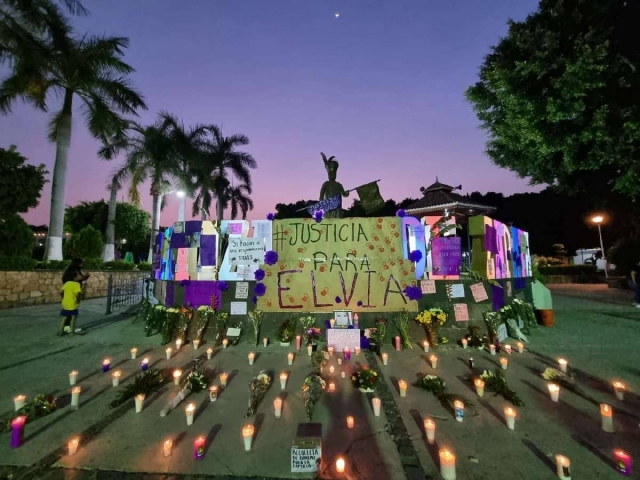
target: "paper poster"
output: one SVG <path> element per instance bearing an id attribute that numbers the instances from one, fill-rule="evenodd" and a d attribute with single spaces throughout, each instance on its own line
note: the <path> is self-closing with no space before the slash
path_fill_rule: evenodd
<path id="1" fill-rule="evenodd" d="M 266 250 L 273 250 L 272 241 L 272 222 L 268 220 L 254 220 L 252 222 L 254 230 L 253 233 L 253 237 L 258 238 L 264 238 L 266 246 Z"/>
<path id="2" fill-rule="evenodd" d="M 247 266 L 239 265 L 237 266 L 237 270 L 236 272 L 239 278 L 243 280 L 253 280 L 254 278 L 253 272 L 251 266 Z"/>
<path id="3" fill-rule="evenodd" d="M 230 234 L 236 234 L 241 235 L 242 233 L 242 223 L 231 223 L 227 224 L 227 233 Z"/>
<path id="4" fill-rule="evenodd" d="M 360 347 L 360 329 L 342 329 L 330 328 L 326 330 L 327 334 L 327 344 L 333 346 L 337 352 L 341 352 L 344 348 L 348 348 L 353 352 L 356 347 Z"/>
<path id="5" fill-rule="evenodd" d="M 420 285 L 421 285 L 421 289 L 423 294 L 435 294 L 436 292 L 436 287 L 435 280 L 421 280 Z"/>
<path id="6" fill-rule="evenodd" d="M 471 285 L 470 288 L 472 294 L 475 301 L 475 302 L 479 302 L 483 301 L 488 300 L 488 296 L 485 288 L 484 287 L 483 283 L 476 283 L 478 284 Z"/>
<path id="7" fill-rule="evenodd" d="M 291 450 L 291 472 L 315 472 L 319 470 L 322 455 L 321 448 L 320 439 L 297 439 Z"/>
<path id="8" fill-rule="evenodd" d="M 236 287 L 235 298 L 238 299 L 247 299 L 248 297 L 249 285 L 247 282 L 238 282 L 236 283 Z"/>
<path id="9" fill-rule="evenodd" d="M 258 265 L 262 263 L 264 259 L 264 242 L 262 238 L 248 237 L 242 237 L 240 238 L 230 238 L 229 240 L 228 253 L 231 265 Z"/>
<path id="10" fill-rule="evenodd" d="M 230 315 L 246 315 L 247 313 L 247 302 L 231 302 L 230 305 Z"/>
<path id="11" fill-rule="evenodd" d="M 459 275 L 462 258 L 461 253 L 461 237 L 438 237 L 433 239 L 432 244 L 432 268 L 433 274 L 440 275 Z"/>
<path id="12" fill-rule="evenodd" d="M 454 311 L 455 319 L 457 322 L 464 321 L 469 321 L 469 315 L 468 308 L 467 304 L 454 304 L 453 307 L 454 307 Z"/>
<path id="13" fill-rule="evenodd" d="M 497 331 L 498 339 L 501 343 L 502 342 L 508 338 L 508 333 L 506 324 L 503 323 L 497 327 Z"/>
<path id="14" fill-rule="evenodd" d="M 459 283 L 461 284 L 452 284 L 450 287 L 450 298 L 463 298 L 465 297 L 464 288 L 464 284 Z"/>

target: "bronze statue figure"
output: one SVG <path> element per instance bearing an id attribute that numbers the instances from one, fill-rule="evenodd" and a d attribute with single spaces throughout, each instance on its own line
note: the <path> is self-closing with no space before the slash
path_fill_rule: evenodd
<path id="1" fill-rule="evenodd" d="M 339 164 L 332 155 L 328 160 L 325 154 L 321 152 L 326 171 L 327 171 L 329 180 L 324 182 L 321 188 L 320 195 L 320 201 L 322 201 L 335 196 L 340 196 L 340 208 L 329 211 L 325 213 L 324 218 L 342 218 L 343 215 L 341 197 L 349 197 L 349 192 L 345 190 L 342 184 L 336 181 Z"/>

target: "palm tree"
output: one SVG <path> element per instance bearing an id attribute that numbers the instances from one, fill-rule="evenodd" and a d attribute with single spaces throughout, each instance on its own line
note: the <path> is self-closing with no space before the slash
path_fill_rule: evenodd
<path id="1" fill-rule="evenodd" d="M 105 234 L 106 239 L 103 256 L 103 261 L 107 262 L 115 260 L 115 228 L 117 204 L 117 194 L 121 187 L 118 174 L 113 174 L 112 181 L 108 189 L 110 192 L 110 198 L 108 206 L 107 224 Z"/>
<path id="2" fill-rule="evenodd" d="M 126 76 L 135 70 L 121 60 L 128 45 L 128 39 L 123 37 L 103 37 L 87 36 L 77 39 L 71 37 L 70 30 L 61 29 L 51 32 L 44 45 L 47 55 L 47 61 L 34 64 L 17 59 L 11 62 L 11 73 L 0 83 L 0 112 L 8 113 L 16 100 L 21 99 L 44 111 L 48 111 L 47 99 L 53 94 L 63 99 L 61 109 L 52 116 L 49 128 L 49 139 L 56 143 L 56 156 L 53 174 L 50 217 L 45 260 L 61 260 L 65 201 L 66 172 L 72 127 L 73 101 L 77 97 L 81 102 L 89 130 L 94 137 L 106 142 L 123 131 L 127 124 L 120 114 L 136 114 L 137 109 L 146 107 L 141 95 L 132 88 Z"/>
<path id="3" fill-rule="evenodd" d="M 231 206 L 231 219 L 236 219 L 240 211 L 242 214 L 242 220 L 246 219 L 247 213 L 254 208 L 254 202 L 249 196 L 252 192 L 252 188 L 244 184 L 242 184 L 236 187 L 232 185 L 225 191 L 224 200 L 225 200 L 224 207 L 225 209 Z"/>
<path id="4" fill-rule="evenodd" d="M 193 209 L 193 214 L 209 212 L 214 199 L 216 200 L 217 220 L 222 220 L 226 203 L 225 194 L 230 187 L 230 174 L 239 181 L 251 192 L 251 178 L 250 169 L 257 168 L 257 162 L 250 154 L 235 150 L 240 146 L 249 145 L 249 140 L 245 135 L 237 134 L 225 138 L 220 127 L 212 125 L 206 128 L 210 134 L 203 146 L 203 151 L 193 171 L 199 191 L 194 200 Z"/>

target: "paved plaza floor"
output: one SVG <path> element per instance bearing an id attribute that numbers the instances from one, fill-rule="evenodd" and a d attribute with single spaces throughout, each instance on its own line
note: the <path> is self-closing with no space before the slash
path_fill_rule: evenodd
<path id="1" fill-rule="evenodd" d="M 145 337 L 142 322 L 133 323 L 131 316 L 120 312 L 105 317 L 103 300 L 84 301 L 78 326 L 84 328 L 84 336 L 56 338 L 58 306 L 42 306 L 0 311 L 0 379 L 4 400 L 0 400 L 2 419 L 12 418 L 13 395 L 55 394 L 60 409 L 27 425 L 24 446 L 11 450 L 7 432 L 0 437 L 0 478 L 25 479 L 112 479 L 149 480 L 202 478 L 229 479 L 316 478 L 313 474 L 290 474 L 290 447 L 305 419 L 300 385 L 311 370 L 307 352 L 297 352 L 293 366 L 287 366 L 287 355 L 294 347 L 243 345 L 216 351 L 211 361 L 206 361 L 206 344 L 195 350 L 188 345 L 167 362 L 159 336 Z M 640 392 L 640 310 L 628 306 L 555 295 L 556 327 L 534 330 L 524 353 L 510 355 L 506 379 L 528 406 L 519 409 L 515 430 L 507 430 L 502 414 L 506 401 L 489 393 L 479 399 L 468 379 L 486 369 L 498 369 L 498 356 L 453 346 L 439 347 L 437 370 L 430 367 L 420 347 L 399 353 L 388 348 L 389 365 L 365 351 L 341 367 L 332 356 L 337 392 L 324 394 L 314 418 L 322 432 L 323 460 L 318 478 L 364 480 L 439 478 L 438 449 L 446 446 L 456 453 L 458 480 L 554 479 L 556 453 L 570 457 L 573 479 L 618 479 L 613 465 L 613 448 L 621 448 L 640 460 L 640 398 L 633 392 Z M 207 391 L 195 394 L 164 418 L 158 413 L 179 389 L 171 383 L 146 400 L 144 410 L 136 415 L 133 402 L 112 410 L 107 405 L 118 395 L 109 375 L 101 372 L 102 358 L 111 357 L 113 367 L 123 370 L 123 385 L 140 371 L 139 360 L 131 361 L 129 350 L 134 346 L 158 368 L 168 373 L 175 367 L 187 369 L 192 359 L 202 356 L 216 385 L 221 371 L 229 372 L 231 381 L 215 403 L 209 402 Z M 450 392 L 467 400 L 465 421 L 456 423 L 431 394 L 409 385 L 407 398 L 399 397 L 397 383 L 401 378 L 411 383 L 424 374 L 437 374 L 444 379 Z M 540 372 L 561 356 L 567 358 L 579 384 L 591 400 L 562 389 L 559 403 L 551 403 Z M 376 394 L 383 402 L 383 415 L 375 418 L 371 406 L 372 396 L 354 389 L 349 379 L 350 368 L 367 363 L 384 377 Z M 255 416 L 245 419 L 249 380 L 262 369 L 277 377 Z M 71 410 L 68 372 L 77 369 L 82 390 L 79 410 Z M 602 432 L 598 403 L 609 403 L 614 409 L 615 434 Z M 437 423 L 436 446 L 427 445 L 422 428 L 422 419 L 429 414 Z M 256 427 L 253 449 L 245 453 L 240 429 L 248 422 Z M 610 388 L 611 379 L 624 379 L 630 391 L 622 402 L 617 400 Z M 193 460 L 193 440 L 201 434 L 208 438 L 203 460 Z M 183 406 L 191 400 L 198 405 L 194 424 L 187 427 Z M 66 456 L 65 443 L 74 434 L 82 437 L 76 456 Z M 280 394 L 284 399 L 283 418 L 274 418 L 273 399 Z M 346 476 L 335 472 L 334 463 L 339 454 L 347 459 Z M 171 457 L 163 457 L 161 445 L 166 437 L 175 440 Z M 285 392 L 281 392 L 277 376 L 283 370 L 290 374 Z M 254 367 L 247 364 L 248 351 L 258 352 Z M 355 429 L 347 429 L 345 416 L 355 416 Z M 476 371 L 469 370 L 468 357 L 474 356 Z M 347 379 L 338 375 L 344 367 Z"/>

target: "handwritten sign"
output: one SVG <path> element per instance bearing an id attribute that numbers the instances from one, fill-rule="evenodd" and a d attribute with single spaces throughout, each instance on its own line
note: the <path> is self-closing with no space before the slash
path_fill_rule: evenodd
<path id="1" fill-rule="evenodd" d="M 248 282 L 237 282 L 236 285 L 235 298 L 238 299 L 247 299 L 248 297 L 249 286 Z"/>
<path id="2" fill-rule="evenodd" d="M 321 444 L 319 439 L 297 439 L 291 450 L 291 472 L 314 472 L 318 471 L 321 460 L 322 453 L 321 448 Z"/>
<path id="3" fill-rule="evenodd" d="M 239 278 L 243 280 L 250 280 L 254 278 L 253 272 L 251 268 L 251 266 L 246 266 L 241 265 L 237 266 L 237 272 L 236 272 Z"/>
<path id="4" fill-rule="evenodd" d="M 243 227 L 242 223 L 237 222 L 239 223 L 228 223 L 227 226 L 227 233 L 230 234 L 236 234 L 241 235 L 242 233 L 242 227 Z"/>
<path id="5" fill-rule="evenodd" d="M 246 315 L 247 313 L 247 302 L 231 302 L 230 305 L 230 315 Z"/>
<path id="6" fill-rule="evenodd" d="M 246 237 L 242 237 L 240 238 L 230 238 L 229 241 L 228 254 L 232 265 L 257 265 L 263 263 L 264 253 L 264 242 L 262 238 Z"/>
<path id="7" fill-rule="evenodd" d="M 483 284 L 482 283 L 478 283 L 470 286 L 470 289 L 475 302 L 479 302 L 483 301 L 488 300 L 488 296 Z"/>
<path id="8" fill-rule="evenodd" d="M 455 319 L 457 322 L 464 321 L 469 321 L 469 315 L 468 308 L 467 304 L 454 304 L 453 307 L 454 307 L 454 311 Z"/>
<path id="9" fill-rule="evenodd" d="M 423 294 L 435 294 L 436 292 L 436 287 L 435 280 L 422 280 L 420 283 L 421 286 L 421 290 Z"/>
<path id="10" fill-rule="evenodd" d="M 450 288 L 450 298 L 463 298 L 465 297 L 464 288 L 464 284 L 452 284 Z"/>
<path id="11" fill-rule="evenodd" d="M 352 324 L 352 310 L 337 310 L 333 312 L 335 321 L 335 325 L 339 327 L 346 327 Z"/>
<path id="12" fill-rule="evenodd" d="M 496 332 L 498 336 L 498 341 L 502 342 L 507 339 L 508 335 L 507 326 L 503 323 L 497 327 L 497 331 Z"/>
<path id="13" fill-rule="evenodd" d="M 349 348 L 352 352 L 356 347 L 360 347 L 360 329 L 338 329 L 332 328 L 327 330 L 327 344 L 333 346 L 337 352 L 341 351 L 345 348 Z"/>

